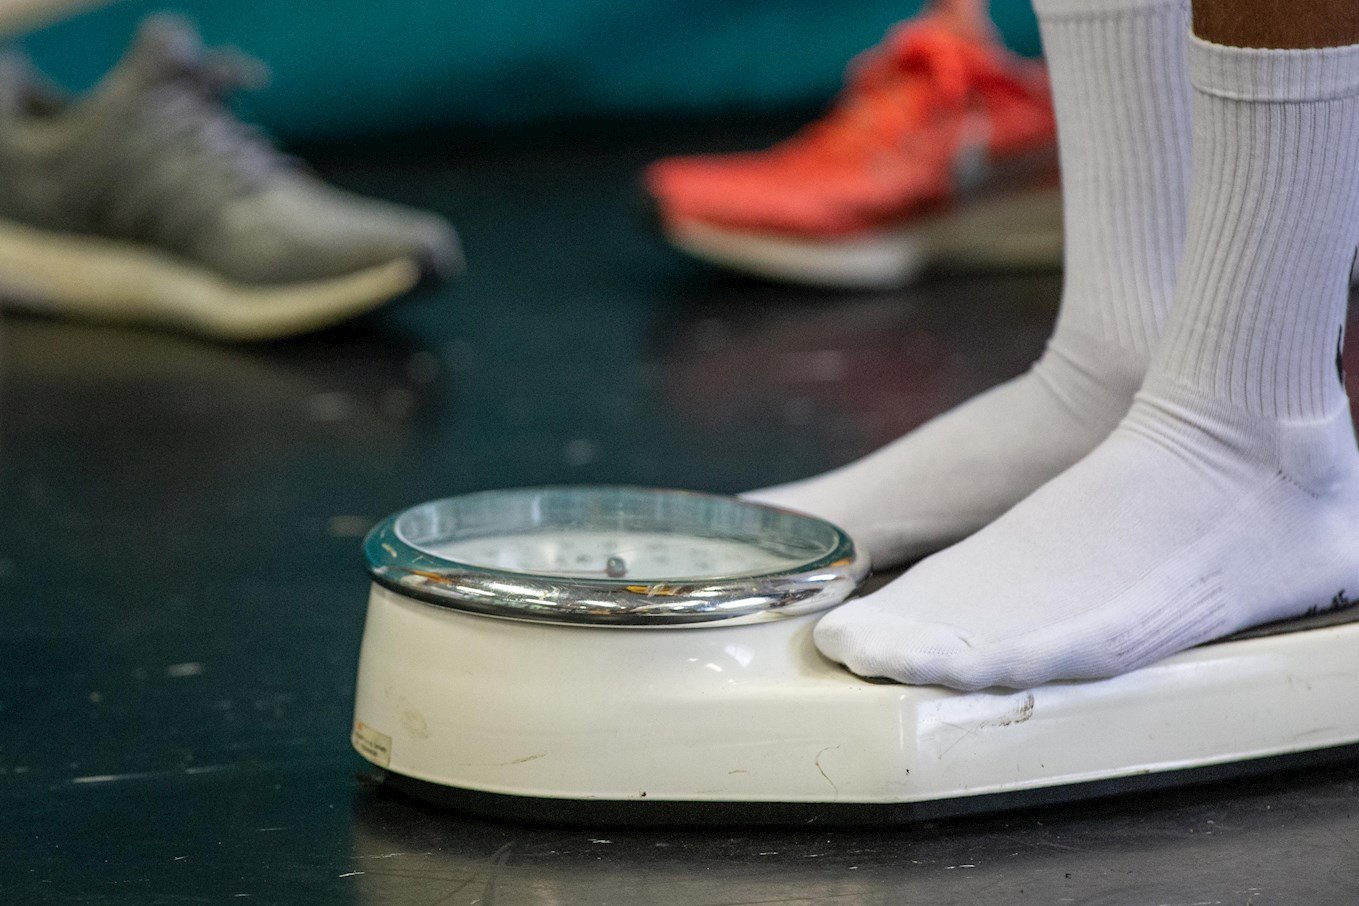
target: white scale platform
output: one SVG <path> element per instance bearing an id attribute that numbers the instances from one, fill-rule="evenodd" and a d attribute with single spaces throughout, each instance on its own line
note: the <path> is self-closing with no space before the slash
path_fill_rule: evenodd
<path id="1" fill-rule="evenodd" d="M 818 613 L 755 624 L 666 629 L 552 625 L 493 618 L 432 606 L 374 585 L 360 659 L 354 733 L 356 749 L 399 782 L 477 810 L 502 815 L 594 820 L 613 815 L 626 820 L 878 820 L 909 819 L 1060 800 L 1278 767 L 1305 756 L 1349 757 L 1359 739 L 1359 607 L 1294 623 L 1291 629 L 1204 645 L 1111 681 L 1054 683 L 1024 692 L 959 692 L 863 681 L 818 654 L 810 637 Z"/>

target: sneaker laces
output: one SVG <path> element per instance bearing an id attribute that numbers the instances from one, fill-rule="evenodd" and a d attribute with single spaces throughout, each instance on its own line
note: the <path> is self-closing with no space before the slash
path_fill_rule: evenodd
<path id="1" fill-rule="evenodd" d="M 272 184 L 281 171 L 300 169 L 295 160 L 279 151 L 262 129 L 238 120 L 227 106 L 228 98 L 239 90 L 258 87 L 268 79 L 265 65 L 236 51 L 196 51 L 155 54 L 123 83 L 142 122 L 110 157 L 125 162 L 111 171 L 120 174 L 84 199 L 96 228 L 120 237 L 140 237 L 177 249 L 192 241 L 202 225 L 218 217 L 227 199 L 251 195 Z"/>
<path id="2" fill-rule="evenodd" d="M 992 86 L 1020 93 L 1025 90 L 1015 76 L 1007 72 L 973 41 L 929 17 L 898 26 L 883 43 L 859 56 L 850 65 L 844 91 L 830 114 L 790 139 L 790 150 L 800 150 L 818 157 L 859 158 L 865 150 L 904 147 L 911 135 L 951 110 L 961 110 L 978 88 Z"/>
<path id="3" fill-rule="evenodd" d="M 239 92 L 263 87 L 269 79 L 268 67 L 259 60 L 234 50 L 213 50 L 188 58 L 168 61 L 149 91 L 153 116 L 167 148 L 192 148 L 203 157 L 217 164 L 218 176 L 231 178 L 242 188 L 257 187 L 278 170 L 296 167 L 296 161 L 279 150 L 260 127 L 242 121 L 233 114 L 228 105 L 230 98 Z"/>

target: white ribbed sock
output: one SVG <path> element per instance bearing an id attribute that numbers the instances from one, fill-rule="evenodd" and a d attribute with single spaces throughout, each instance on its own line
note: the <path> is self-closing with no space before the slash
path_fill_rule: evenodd
<path id="1" fill-rule="evenodd" d="M 1189 164 L 1189 90 L 1184 49 L 1188 0 L 1037 0 L 1058 117 L 1065 220 L 1065 283 L 1057 326 L 1044 357 L 1027 373 L 980 396 L 859 461 L 812 479 L 753 492 L 749 498 L 819 515 L 844 527 L 881 567 L 919 557 L 973 533 L 1086 454 L 1112 431 L 1130 406 L 1169 309 L 1183 235 Z"/>
<path id="2" fill-rule="evenodd" d="M 972 538 L 923 562 L 884 590 L 832 612 L 816 628 L 821 651 L 861 674 L 973 689 L 995 685 L 1021 688 L 1052 680 L 1111 676 L 1237 629 L 1359 599 L 1359 458 L 1338 356 L 1351 258 L 1359 238 L 1359 46 L 1312 50 L 1232 49 L 1192 39 L 1190 53 L 1194 95 L 1194 167 L 1184 264 L 1171 321 L 1136 404 L 1115 432 L 1091 454 Z"/>

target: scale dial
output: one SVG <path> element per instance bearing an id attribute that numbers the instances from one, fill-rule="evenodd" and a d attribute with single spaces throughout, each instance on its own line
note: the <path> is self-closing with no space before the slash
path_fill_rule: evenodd
<path id="1" fill-rule="evenodd" d="M 551 622 L 633 626 L 681 625 L 770 619 L 822 609 L 843 601 L 867 575 L 868 563 L 843 531 L 822 520 L 729 497 L 681 491 L 622 487 L 549 487 L 475 493 L 420 505 L 384 520 L 364 542 L 370 572 L 376 582 L 426 603 L 491 616 Z"/>
<path id="2" fill-rule="evenodd" d="M 648 532 L 573 531 L 544 533 L 525 532 L 428 546 L 427 551 L 442 558 L 491 570 L 568 578 L 610 578 L 637 581 L 667 581 L 776 572 L 792 565 L 788 556 L 745 541 Z"/>

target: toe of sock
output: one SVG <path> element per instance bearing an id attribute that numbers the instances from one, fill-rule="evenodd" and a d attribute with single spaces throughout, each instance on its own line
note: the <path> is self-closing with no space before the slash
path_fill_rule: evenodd
<path id="1" fill-rule="evenodd" d="M 921 685 L 941 684 L 960 689 L 981 689 L 995 684 L 990 661 L 984 655 L 981 643 L 962 628 L 944 623 L 919 620 L 874 607 L 870 598 L 841 606 L 821 619 L 814 631 L 814 641 L 821 653 L 862 677 L 886 678 L 903 683 Z"/>

